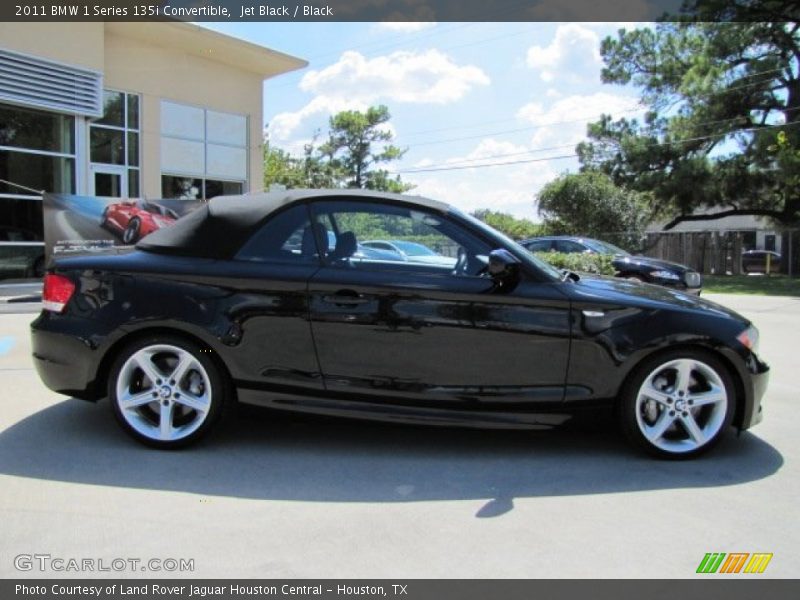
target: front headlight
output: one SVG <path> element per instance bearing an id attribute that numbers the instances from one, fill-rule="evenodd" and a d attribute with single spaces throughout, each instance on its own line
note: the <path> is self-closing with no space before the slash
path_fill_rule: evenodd
<path id="1" fill-rule="evenodd" d="M 664 270 L 658 270 L 650 272 L 650 276 L 656 278 L 678 281 L 680 280 L 680 276 L 670 271 Z"/>
<path id="2" fill-rule="evenodd" d="M 738 341 L 739 341 L 752 352 L 757 353 L 759 340 L 759 332 L 755 326 L 751 325 L 736 337 Z"/>

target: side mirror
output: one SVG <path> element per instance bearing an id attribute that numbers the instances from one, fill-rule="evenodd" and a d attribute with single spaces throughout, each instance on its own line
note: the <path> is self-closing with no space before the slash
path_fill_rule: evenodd
<path id="1" fill-rule="evenodd" d="M 506 249 L 500 248 L 492 251 L 489 255 L 489 263 L 487 269 L 492 278 L 500 282 L 517 279 L 519 275 L 520 264 L 520 260 Z"/>

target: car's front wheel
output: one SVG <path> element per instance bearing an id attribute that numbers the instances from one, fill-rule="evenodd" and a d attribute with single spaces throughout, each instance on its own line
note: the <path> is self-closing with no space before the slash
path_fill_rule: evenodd
<path id="1" fill-rule="evenodd" d="M 115 416 L 124 429 L 137 440 L 149 446 L 165 449 L 181 447 L 196 441 L 210 430 L 221 416 L 226 388 L 223 375 L 210 356 L 194 344 L 177 337 L 160 336 L 141 340 L 128 346 L 119 354 L 112 367 L 109 380 L 109 396 Z"/>
<path id="2" fill-rule="evenodd" d="M 624 389 L 619 407 L 622 429 L 634 444 L 650 453 L 663 458 L 679 459 L 693 457 L 708 450 L 718 442 L 730 426 L 735 408 L 735 391 L 731 377 L 725 365 L 711 353 L 698 350 L 678 350 L 662 354 L 645 361 L 632 375 Z"/>
<path id="3" fill-rule="evenodd" d="M 139 218 L 133 217 L 129 222 L 123 233 L 122 239 L 124 244 L 133 244 L 138 241 L 141 227 L 141 222 Z"/>

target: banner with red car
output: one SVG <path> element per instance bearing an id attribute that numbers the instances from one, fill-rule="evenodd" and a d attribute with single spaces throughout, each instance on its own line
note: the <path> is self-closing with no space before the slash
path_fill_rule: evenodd
<path id="1" fill-rule="evenodd" d="M 43 197 L 45 246 L 46 257 L 57 254 L 93 252 L 118 246 L 132 246 L 155 230 L 171 226 L 177 219 L 200 206 L 203 201 L 191 200 L 167 199 L 148 200 L 136 198 L 117 198 L 45 193 Z"/>

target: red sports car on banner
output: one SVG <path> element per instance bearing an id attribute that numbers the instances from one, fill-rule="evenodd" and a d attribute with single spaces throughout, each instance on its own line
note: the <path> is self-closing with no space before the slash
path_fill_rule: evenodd
<path id="1" fill-rule="evenodd" d="M 107 229 L 120 232 L 123 244 L 133 244 L 150 233 L 164 227 L 172 225 L 178 217 L 177 213 L 170 209 L 159 205 L 141 200 L 130 200 L 108 205 L 104 210 L 100 224 Z"/>

